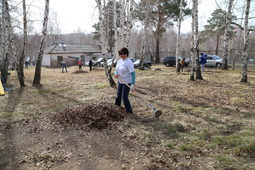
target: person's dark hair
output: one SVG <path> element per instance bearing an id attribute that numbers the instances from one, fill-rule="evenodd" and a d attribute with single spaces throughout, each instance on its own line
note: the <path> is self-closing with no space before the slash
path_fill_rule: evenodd
<path id="1" fill-rule="evenodd" d="M 203 56 L 203 53 L 200 53 L 201 56 Z"/>
<path id="2" fill-rule="evenodd" d="M 127 54 L 127 56 L 129 56 L 129 52 L 127 48 L 123 47 L 125 48 L 122 48 L 119 52 L 119 54 Z"/>

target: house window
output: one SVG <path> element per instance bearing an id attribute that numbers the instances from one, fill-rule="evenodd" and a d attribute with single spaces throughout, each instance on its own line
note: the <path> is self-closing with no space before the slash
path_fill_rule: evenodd
<path id="1" fill-rule="evenodd" d="M 83 63 L 85 62 L 85 55 L 81 55 L 80 58 Z"/>
<path id="2" fill-rule="evenodd" d="M 61 62 L 63 60 L 63 56 L 57 56 L 57 60 Z"/>

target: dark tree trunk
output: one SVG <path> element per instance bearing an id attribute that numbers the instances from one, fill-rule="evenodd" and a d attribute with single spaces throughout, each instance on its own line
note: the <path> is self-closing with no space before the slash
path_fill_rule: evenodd
<path id="1" fill-rule="evenodd" d="M 20 85 L 21 86 L 25 86 L 24 79 L 24 68 L 23 70 L 24 62 L 25 54 L 24 53 L 24 49 L 23 49 L 21 54 L 20 57 L 17 69 L 16 68 L 18 78 Z"/>
<path id="2" fill-rule="evenodd" d="M 228 68 L 228 60 L 229 59 L 225 58 L 223 60 L 221 69 L 223 70 L 227 70 Z"/>
<path id="3" fill-rule="evenodd" d="M 24 26 L 23 31 L 23 45 L 22 49 L 23 47 L 21 54 L 19 55 L 20 57 L 18 66 L 17 71 L 18 78 L 19 80 L 20 86 L 25 86 L 24 77 L 24 62 L 26 54 L 27 40 L 27 27 L 26 10 L 26 0 L 21 1 L 23 2 L 23 28 Z"/>
<path id="4" fill-rule="evenodd" d="M 161 36 L 157 35 L 156 40 L 156 54 L 155 63 L 159 63 L 160 61 L 159 51 L 160 45 L 160 37 Z"/>
<path id="5" fill-rule="evenodd" d="M 2 67 L 1 70 L 1 78 L 5 79 L 4 80 L 3 84 L 4 83 L 7 83 L 8 77 L 8 71 L 9 61 L 8 56 L 9 58 L 8 53 L 6 57 L 6 55 L 4 56 L 5 58 L 3 61 Z"/>

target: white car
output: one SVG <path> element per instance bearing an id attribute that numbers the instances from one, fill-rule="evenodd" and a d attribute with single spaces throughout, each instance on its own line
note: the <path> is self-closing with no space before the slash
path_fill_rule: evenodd
<path id="1" fill-rule="evenodd" d="M 107 62 L 107 66 L 111 66 L 113 59 L 112 57 L 112 59 L 108 59 Z M 113 67 L 115 67 L 117 62 L 116 58 L 113 63 Z M 102 61 L 100 65 L 103 67 L 104 66 L 104 62 Z"/>
<path id="2" fill-rule="evenodd" d="M 207 58 L 207 64 L 206 62 L 205 66 L 210 66 L 214 67 L 221 68 L 222 64 L 222 60 L 223 62 L 222 58 L 216 55 L 207 55 L 206 60 Z"/>

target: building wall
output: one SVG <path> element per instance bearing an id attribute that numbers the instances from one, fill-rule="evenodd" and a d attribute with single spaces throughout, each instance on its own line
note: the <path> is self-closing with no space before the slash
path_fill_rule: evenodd
<path id="1" fill-rule="evenodd" d="M 77 65 L 78 59 L 80 59 L 82 55 L 83 55 L 87 56 L 86 55 L 82 53 L 73 54 L 69 53 L 71 54 L 43 54 L 42 66 L 55 67 L 60 67 L 61 59 L 64 59 L 66 63 L 67 66 L 70 66 Z"/>
<path id="2" fill-rule="evenodd" d="M 94 58 L 98 58 L 97 57 L 95 54 L 91 53 L 70 53 L 68 54 L 43 54 L 42 66 L 55 67 L 60 67 L 61 60 L 59 59 L 64 59 L 66 63 L 67 66 L 76 66 L 78 61 L 78 59 L 80 59 L 82 58 L 83 65 L 88 61 L 94 57 Z"/>
<path id="3" fill-rule="evenodd" d="M 50 56 L 49 54 L 43 54 L 42 66 L 50 66 L 51 65 Z"/>

